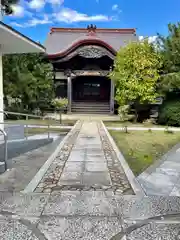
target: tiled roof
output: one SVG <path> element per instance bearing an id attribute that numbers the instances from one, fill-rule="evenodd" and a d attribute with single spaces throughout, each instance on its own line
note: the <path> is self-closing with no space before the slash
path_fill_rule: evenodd
<path id="1" fill-rule="evenodd" d="M 52 28 L 45 42 L 46 51 L 48 55 L 56 55 L 60 54 L 64 52 L 70 48 L 75 44 L 78 42 L 86 40 L 92 40 L 90 41 L 96 40 L 104 42 L 109 46 L 110 46 L 116 51 L 117 51 L 128 42 L 131 41 L 137 41 L 137 38 L 135 29 L 97 29 L 93 32 L 88 32 L 88 29 L 82 28 Z"/>

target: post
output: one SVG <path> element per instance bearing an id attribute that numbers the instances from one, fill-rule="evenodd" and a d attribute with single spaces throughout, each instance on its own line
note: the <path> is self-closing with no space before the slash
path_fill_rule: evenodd
<path id="1" fill-rule="evenodd" d="M 25 135 L 27 141 L 28 139 L 28 115 L 26 115 L 26 122 Z"/>
<path id="2" fill-rule="evenodd" d="M 50 121 L 48 121 L 48 140 L 50 137 Z"/>
<path id="3" fill-rule="evenodd" d="M 8 148 L 7 143 L 7 139 L 8 141 L 7 136 L 7 135 L 5 132 L 4 137 L 4 158 L 5 166 L 5 170 L 7 170 L 7 166 L 8 168 L 7 163 L 8 155 L 8 151 L 7 146 Z"/>
<path id="4" fill-rule="evenodd" d="M 68 82 L 68 87 L 67 91 L 69 92 L 67 92 L 68 98 L 68 112 L 71 113 L 72 98 L 72 81 L 71 76 L 68 76 L 67 80 Z"/>
<path id="5" fill-rule="evenodd" d="M 3 93 L 3 70 L 2 55 L 0 51 L 0 112 L 1 110 L 0 115 L 0 122 L 3 123 L 4 123 L 4 112 L 3 114 L 4 108 Z M 4 124 L 0 124 L 0 127 L 3 131 L 4 127 Z M 1 48 L 0 50 L 1 52 Z"/>
<path id="6" fill-rule="evenodd" d="M 60 109 L 59 111 L 60 123 L 61 125 L 62 123 L 62 114 Z"/>
<path id="7" fill-rule="evenodd" d="M 115 89 L 114 82 L 115 81 L 111 80 L 111 85 L 110 100 L 110 114 L 114 114 L 114 101 Z"/>

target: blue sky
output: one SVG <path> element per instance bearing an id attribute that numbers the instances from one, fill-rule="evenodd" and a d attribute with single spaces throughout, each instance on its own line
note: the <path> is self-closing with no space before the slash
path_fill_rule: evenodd
<path id="1" fill-rule="evenodd" d="M 95 24 L 99 27 L 110 28 L 137 28 L 137 34 L 140 36 L 150 36 L 148 37 L 156 36 L 156 33 L 167 34 L 167 24 L 170 22 L 174 23 L 180 20 L 180 0 L 152 0 L 148 1 L 144 0 L 20 0 L 19 5 L 13 6 L 14 10 L 14 15 L 4 17 L 4 22 L 9 24 L 19 31 L 35 40 L 43 43 L 51 27 L 85 27 L 91 23 Z"/>

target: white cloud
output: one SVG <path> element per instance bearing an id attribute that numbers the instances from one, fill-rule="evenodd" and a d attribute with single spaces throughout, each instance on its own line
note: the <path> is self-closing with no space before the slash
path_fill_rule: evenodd
<path id="1" fill-rule="evenodd" d="M 11 25 L 18 27 L 22 27 L 20 28 L 24 27 L 24 24 L 20 24 L 16 22 L 11 22 Z"/>
<path id="2" fill-rule="evenodd" d="M 54 18 L 55 21 L 62 22 L 70 23 L 75 22 L 80 22 L 97 21 L 109 21 L 112 19 L 105 15 L 92 15 L 90 16 L 86 14 L 77 12 L 77 11 L 71 9 L 65 8 L 63 8 L 60 12 L 56 13 L 53 14 Z"/>
<path id="3" fill-rule="evenodd" d="M 118 10 L 119 6 L 118 8 L 118 4 L 114 4 L 112 7 L 113 12 L 114 11 Z"/>
<path id="4" fill-rule="evenodd" d="M 62 5 L 64 2 L 64 0 L 48 0 L 46 1 L 53 5 Z"/>
<path id="5" fill-rule="evenodd" d="M 42 9 L 45 5 L 45 0 L 31 0 L 28 5 L 30 5 L 28 6 L 32 9 Z"/>
<path id="6" fill-rule="evenodd" d="M 37 25 L 41 25 L 48 24 L 52 23 L 52 19 L 51 21 L 47 15 L 44 15 L 43 18 L 39 19 L 40 18 L 33 18 L 26 22 L 27 23 L 21 24 L 20 24 L 16 22 L 11 22 L 11 24 L 15 26 L 24 28 L 29 27 L 35 27 Z"/>
<path id="7" fill-rule="evenodd" d="M 142 41 L 146 39 L 148 39 L 148 42 L 151 43 L 156 43 L 157 37 L 158 36 L 148 36 L 150 37 L 139 36 L 139 40 Z"/>
<path id="8" fill-rule="evenodd" d="M 139 41 L 140 41 L 144 40 L 144 36 L 139 36 Z"/>
<path id="9" fill-rule="evenodd" d="M 148 39 L 149 42 L 151 43 L 155 43 L 157 39 L 157 36 L 150 36 Z"/>

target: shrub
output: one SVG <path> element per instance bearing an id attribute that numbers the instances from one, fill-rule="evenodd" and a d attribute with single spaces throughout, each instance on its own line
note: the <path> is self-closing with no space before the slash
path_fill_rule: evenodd
<path id="1" fill-rule="evenodd" d="M 68 103 L 68 99 L 66 98 L 56 98 L 52 100 L 52 104 L 55 108 L 56 109 L 61 109 L 67 107 Z"/>
<path id="2" fill-rule="evenodd" d="M 155 119 L 151 118 L 149 119 L 145 119 L 147 120 L 143 121 L 144 126 L 148 126 L 146 127 L 151 126 L 154 124 L 155 124 Z"/>
<path id="3" fill-rule="evenodd" d="M 180 101 L 168 101 L 170 102 L 165 102 L 162 106 L 159 113 L 158 122 L 160 124 L 165 124 L 171 126 L 180 126 Z"/>
<path id="4" fill-rule="evenodd" d="M 132 115 L 129 115 L 130 106 L 129 105 L 125 105 L 123 106 L 119 106 L 118 110 L 118 114 L 121 122 L 126 122 L 126 121 L 130 120 L 131 116 Z"/>

